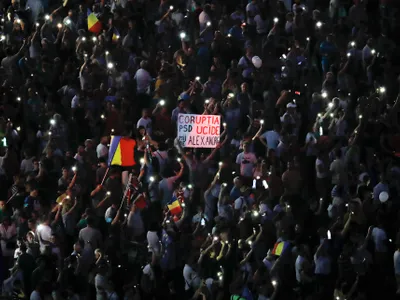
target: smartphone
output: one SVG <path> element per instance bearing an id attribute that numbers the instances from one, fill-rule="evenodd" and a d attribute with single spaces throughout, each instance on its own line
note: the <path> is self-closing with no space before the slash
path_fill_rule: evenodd
<path id="1" fill-rule="evenodd" d="M 200 224 L 202 225 L 200 226 L 205 226 L 206 223 L 205 218 L 202 218 Z"/>
<path id="2" fill-rule="evenodd" d="M 254 180 L 253 178 L 252 189 L 256 189 L 256 184 L 257 180 L 255 178 Z"/>

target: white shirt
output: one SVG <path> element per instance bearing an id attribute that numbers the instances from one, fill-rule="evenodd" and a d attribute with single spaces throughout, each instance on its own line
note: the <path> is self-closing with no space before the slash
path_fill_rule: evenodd
<path id="1" fill-rule="evenodd" d="M 14 249 L 9 249 L 6 247 L 7 243 L 4 239 L 9 239 L 13 237 L 16 237 L 17 234 L 15 225 L 14 223 L 10 223 L 12 224 L 8 226 L 7 229 L 2 225 L 4 224 L 0 224 L 0 237 L 2 238 L 1 242 L 2 254 L 5 256 L 13 256 L 14 254 Z"/>
<path id="2" fill-rule="evenodd" d="M 107 157 L 109 151 L 107 146 L 100 143 L 96 148 L 97 157 L 99 158 L 102 157 Z"/>
<path id="3" fill-rule="evenodd" d="M 138 129 L 141 125 L 142 126 L 146 129 L 146 133 L 151 136 L 152 132 L 152 121 L 150 117 L 146 118 L 146 119 L 142 117 L 142 118 L 139 119 L 137 123 L 137 127 Z"/>
<path id="4" fill-rule="evenodd" d="M 326 178 L 328 174 L 326 172 L 324 173 L 320 173 L 318 170 L 318 166 L 322 165 L 323 166 L 325 165 L 323 161 L 318 158 L 316 160 L 315 166 L 316 164 L 316 174 L 317 178 L 323 179 L 321 178 Z"/>
<path id="5" fill-rule="evenodd" d="M 199 22 L 200 28 L 200 32 L 204 30 L 206 28 L 207 24 L 207 22 L 211 22 L 211 18 L 210 17 L 206 12 L 202 11 L 199 16 Z"/>
<path id="6" fill-rule="evenodd" d="M 152 77 L 150 76 L 149 72 L 141 68 L 139 69 L 138 69 L 134 77 L 135 81 L 136 79 L 137 87 L 137 93 L 144 94 L 142 93 L 147 93 L 147 95 L 150 91 L 150 85 L 152 81 Z"/>
<path id="7" fill-rule="evenodd" d="M 255 22 L 254 17 L 249 16 L 249 15 L 256 16 L 259 11 L 258 6 L 252 2 L 251 2 L 246 5 L 247 20 L 247 24 L 251 25 L 255 25 Z"/>
<path id="8" fill-rule="evenodd" d="M 183 275 L 185 282 L 185 290 L 190 290 L 188 289 L 192 288 L 195 290 L 200 286 L 201 280 L 197 273 L 188 265 L 186 263 L 183 269 Z"/>
<path id="9" fill-rule="evenodd" d="M 296 259 L 295 264 L 296 279 L 300 284 L 301 280 L 301 272 L 303 271 L 302 266 L 302 265 L 305 260 L 305 258 L 299 255 Z"/>
<path id="10" fill-rule="evenodd" d="M 243 13 L 241 12 L 239 13 L 235 11 L 236 12 L 233 12 L 230 16 L 230 18 L 234 21 L 238 20 L 242 22 L 245 20 L 245 17 Z"/>
<path id="11" fill-rule="evenodd" d="M 239 61 L 237 65 L 243 69 L 242 74 L 243 77 L 246 78 L 250 78 L 252 71 L 253 73 L 254 67 L 251 62 L 251 58 L 246 57 L 242 56 Z"/>
<path id="12" fill-rule="evenodd" d="M 365 63 L 365 60 L 369 60 L 372 56 L 372 49 L 367 45 L 363 48 L 362 53 L 362 58 Z"/>
<path id="13" fill-rule="evenodd" d="M 386 243 L 387 237 L 386 233 L 383 229 L 376 227 L 374 227 L 372 231 L 371 237 L 374 242 L 375 248 L 375 252 L 387 252 L 387 248 Z"/>
<path id="14" fill-rule="evenodd" d="M 20 171 L 24 174 L 31 172 L 34 170 L 33 161 L 33 157 L 32 157 L 28 159 L 23 159 L 20 166 Z"/>
<path id="15" fill-rule="evenodd" d="M 396 250 L 393 257 L 394 261 L 394 265 L 395 273 L 396 275 L 400 275 L 400 251 Z"/>
<path id="16" fill-rule="evenodd" d="M 251 177 L 253 176 L 253 171 L 255 163 L 256 165 L 257 159 L 254 153 L 249 152 L 247 153 L 242 152 L 237 155 L 236 162 L 236 164 L 240 164 L 240 171 L 242 176 Z"/>
<path id="17" fill-rule="evenodd" d="M 254 19 L 254 20 L 256 24 L 256 30 L 258 34 L 265 34 L 267 31 L 267 20 L 263 20 L 259 14 L 257 14 Z"/>
<path id="18" fill-rule="evenodd" d="M 265 139 L 268 147 L 268 149 L 276 149 L 279 143 L 280 137 L 279 133 L 274 130 L 270 130 L 265 132 L 260 136 L 264 139 Z"/>
<path id="19" fill-rule="evenodd" d="M 80 98 L 78 97 L 80 96 L 76 95 L 72 98 L 71 103 L 71 108 L 74 109 L 78 107 Z"/>
<path id="20" fill-rule="evenodd" d="M 36 233 L 39 239 L 40 249 L 40 251 L 44 251 L 46 244 L 42 242 L 50 242 L 51 237 L 52 235 L 52 231 L 51 227 L 47 225 L 42 224 L 37 227 L 37 231 Z"/>
<path id="21" fill-rule="evenodd" d="M 40 300 L 42 299 L 39 293 L 40 292 L 34 291 L 33 291 L 30 296 L 30 300 Z"/>
<path id="22" fill-rule="evenodd" d="M 148 231 L 147 234 L 147 239 L 149 250 L 150 252 L 154 252 L 158 254 L 159 254 L 161 250 L 159 236 L 158 238 L 157 232 L 152 231 Z"/>

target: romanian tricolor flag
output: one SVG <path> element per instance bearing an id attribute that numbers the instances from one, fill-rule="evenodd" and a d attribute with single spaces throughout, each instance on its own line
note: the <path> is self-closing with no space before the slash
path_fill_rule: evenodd
<path id="1" fill-rule="evenodd" d="M 115 28 L 113 28 L 112 42 L 115 43 L 117 43 L 120 38 L 120 35 L 117 29 Z"/>
<path id="2" fill-rule="evenodd" d="M 290 246 L 289 242 L 276 242 L 273 249 L 271 252 L 272 255 L 281 256 L 282 253 Z"/>
<path id="3" fill-rule="evenodd" d="M 108 165 L 132 166 L 136 164 L 134 157 L 134 149 L 136 145 L 136 141 L 132 139 L 126 137 L 120 136 L 112 136 L 110 145 L 109 154 Z"/>
<path id="4" fill-rule="evenodd" d="M 87 14 L 88 30 L 94 33 L 100 33 L 102 26 L 100 22 L 95 15 L 90 9 L 87 9 Z"/>
<path id="5" fill-rule="evenodd" d="M 182 212 L 182 208 L 180 204 L 179 200 L 176 200 L 170 204 L 167 205 L 169 210 L 172 215 L 178 215 Z"/>

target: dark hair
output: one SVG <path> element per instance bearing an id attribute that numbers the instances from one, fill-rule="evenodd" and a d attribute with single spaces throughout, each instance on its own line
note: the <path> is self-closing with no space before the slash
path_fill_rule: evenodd
<path id="1" fill-rule="evenodd" d="M 95 221 L 93 217 L 92 216 L 88 216 L 87 219 L 87 225 L 89 226 L 93 226 L 95 223 Z"/>

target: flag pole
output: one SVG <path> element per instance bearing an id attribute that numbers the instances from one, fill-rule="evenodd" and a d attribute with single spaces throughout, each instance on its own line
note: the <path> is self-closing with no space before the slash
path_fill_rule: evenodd
<path id="1" fill-rule="evenodd" d="M 112 163 L 116 151 L 115 150 L 112 156 L 111 160 L 108 161 L 108 166 L 106 171 L 104 175 L 100 184 L 101 186 L 103 185 L 106 178 L 109 172 L 110 166 L 109 164 Z M 112 139 L 110 142 L 110 146 L 112 141 Z"/>
<path id="2" fill-rule="evenodd" d="M 119 209 L 120 210 L 121 210 L 125 201 L 125 199 L 127 195 L 130 188 L 130 186 L 132 178 L 132 174 L 131 172 L 128 178 L 128 181 L 126 186 L 125 189 L 121 202 Z"/>

